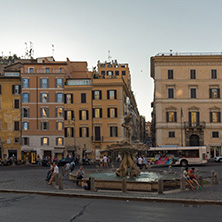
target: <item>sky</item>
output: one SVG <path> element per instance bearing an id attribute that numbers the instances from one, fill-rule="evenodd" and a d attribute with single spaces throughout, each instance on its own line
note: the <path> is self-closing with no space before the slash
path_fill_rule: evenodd
<path id="1" fill-rule="evenodd" d="M 9 0 L 11 1 L 0 0 L 0 18 L 1 22 L 0 37 L 0 55 L 8 56 L 10 52 L 19 56 L 25 56 L 25 42 L 32 42 L 34 50 L 34 57 L 52 56 L 52 45 L 54 45 L 54 57 L 56 61 L 64 61 L 67 57 L 72 61 L 87 61 L 89 69 L 97 65 L 98 60 L 103 62 L 108 60 L 108 50 L 112 60 L 117 59 L 119 63 L 128 63 L 129 65 L 132 78 L 132 86 L 140 114 L 146 117 L 146 121 L 151 121 L 151 103 L 153 99 L 154 82 L 150 75 L 150 57 L 159 53 L 170 52 L 171 49 L 174 52 L 220 52 L 222 48 L 221 10 L 222 6 L 222 0 L 40 0 L 36 1 L 32 0 Z"/>

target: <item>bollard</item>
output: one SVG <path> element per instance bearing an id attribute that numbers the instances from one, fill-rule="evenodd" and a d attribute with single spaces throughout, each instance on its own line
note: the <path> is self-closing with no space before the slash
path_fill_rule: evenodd
<path id="1" fill-rule="evenodd" d="M 55 177 L 55 185 L 58 185 L 58 174 L 56 174 Z"/>
<path id="2" fill-rule="evenodd" d="M 185 190 L 186 188 L 186 182 L 184 177 L 183 176 L 180 180 L 180 190 Z"/>
<path id="3" fill-rule="evenodd" d="M 95 178 L 93 177 L 91 177 L 90 182 L 90 189 L 91 191 L 95 191 Z"/>
<path id="4" fill-rule="evenodd" d="M 214 184 L 215 184 L 215 171 L 213 169 L 211 172 L 211 183 Z"/>
<path id="5" fill-rule="evenodd" d="M 127 192 L 127 187 L 126 178 L 123 178 L 122 181 L 122 192 Z"/>
<path id="6" fill-rule="evenodd" d="M 168 169 L 171 174 L 172 171 L 172 167 L 173 166 L 169 165 Z"/>
<path id="7" fill-rule="evenodd" d="M 163 194 L 163 180 L 159 179 L 158 182 L 158 194 Z"/>
<path id="8" fill-rule="evenodd" d="M 181 171 L 182 175 L 185 169 L 184 167 L 181 167 Z"/>
<path id="9" fill-rule="evenodd" d="M 59 189 L 63 190 L 61 189 L 63 189 L 63 185 L 62 176 L 59 175 L 58 178 L 58 183 Z"/>
<path id="10" fill-rule="evenodd" d="M 148 172 L 150 172 L 151 168 L 150 162 L 147 167 Z"/>
<path id="11" fill-rule="evenodd" d="M 219 180 L 218 173 L 215 173 L 215 184 L 219 185 L 217 184 L 219 184 Z"/>
<path id="12" fill-rule="evenodd" d="M 199 183 L 202 188 L 203 186 L 203 178 L 200 174 L 199 179 Z"/>

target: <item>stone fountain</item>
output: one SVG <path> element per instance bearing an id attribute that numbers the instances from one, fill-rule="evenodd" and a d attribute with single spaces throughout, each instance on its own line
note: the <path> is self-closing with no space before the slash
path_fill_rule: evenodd
<path id="1" fill-rule="evenodd" d="M 130 113 L 128 115 L 124 117 L 124 123 L 121 125 L 125 128 L 127 137 L 123 140 L 122 141 L 112 145 L 108 146 L 106 150 L 104 150 L 105 152 L 109 151 L 113 152 L 117 152 L 121 155 L 122 159 L 120 166 L 116 171 L 116 175 L 120 177 L 124 177 L 128 176 L 132 177 L 136 177 L 140 175 L 140 170 L 136 164 L 136 156 L 139 150 L 140 151 L 144 151 L 148 149 L 146 145 L 141 143 L 137 140 L 133 141 L 132 138 L 135 138 L 135 135 L 133 135 L 133 115 L 134 114 Z"/>

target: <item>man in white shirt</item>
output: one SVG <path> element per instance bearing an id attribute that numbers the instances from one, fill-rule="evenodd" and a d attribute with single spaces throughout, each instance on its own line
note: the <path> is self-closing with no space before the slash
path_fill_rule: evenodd
<path id="1" fill-rule="evenodd" d="M 59 174 L 59 169 L 55 162 L 53 164 L 53 169 L 54 167 L 53 173 L 48 184 L 51 185 L 53 180 L 54 180 L 55 176 Z"/>
<path id="2" fill-rule="evenodd" d="M 104 155 L 103 159 L 105 169 L 106 168 L 108 168 L 108 159 L 106 155 Z"/>

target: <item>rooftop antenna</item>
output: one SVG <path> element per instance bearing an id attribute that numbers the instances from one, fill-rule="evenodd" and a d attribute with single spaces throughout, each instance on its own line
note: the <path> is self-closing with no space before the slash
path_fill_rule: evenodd
<path id="1" fill-rule="evenodd" d="M 28 46 L 26 41 L 25 44 L 26 45 L 25 48 L 25 54 L 24 58 L 27 59 L 28 57 Z"/>
<path id="2" fill-rule="evenodd" d="M 108 50 L 108 62 L 110 62 L 111 61 L 110 50 Z"/>
<path id="3" fill-rule="evenodd" d="M 52 44 L 52 55 L 54 58 L 54 44 Z"/>
<path id="4" fill-rule="evenodd" d="M 30 40 L 30 44 L 29 57 L 31 59 L 33 59 L 34 55 L 34 51 L 33 46 L 34 45 Z"/>

